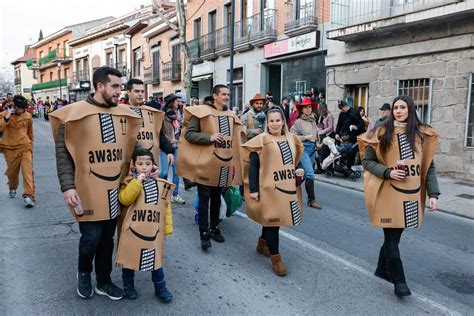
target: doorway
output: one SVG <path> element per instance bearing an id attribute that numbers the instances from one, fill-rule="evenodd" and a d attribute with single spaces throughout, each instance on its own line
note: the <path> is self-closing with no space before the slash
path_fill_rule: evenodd
<path id="1" fill-rule="evenodd" d="M 272 92 L 273 98 L 276 104 L 280 104 L 281 98 L 281 78 L 282 80 L 281 73 L 282 69 L 281 64 L 270 64 L 269 66 L 268 81 L 268 85 L 269 89 L 268 90 Z"/>

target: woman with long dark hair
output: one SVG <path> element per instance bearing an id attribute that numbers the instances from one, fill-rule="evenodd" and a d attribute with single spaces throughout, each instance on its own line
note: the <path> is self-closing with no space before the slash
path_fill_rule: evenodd
<path id="1" fill-rule="evenodd" d="M 359 147 L 365 171 L 364 182 L 365 201 L 371 221 L 374 227 L 383 228 L 384 236 L 384 242 L 380 250 L 377 268 L 374 274 L 394 284 L 394 293 L 399 297 L 412 295 L 406 283 L 404 271 L 400 256 L 399 245 L 401 236 L 405 228 L 415 228 L 420 226 L 423 220 L 426 197 L 429 196 L 429 208 L 431 212 L 437 209 L 437 200 L 440 193 L 437 180 L 433 157 L 437 146 L 438 134 L 433 128 L 420 122 L 417 115 L 415 104 L 410 96 L 397 96 L 392 103 L 391 114 L 383 125 L 358 137 Z"/>

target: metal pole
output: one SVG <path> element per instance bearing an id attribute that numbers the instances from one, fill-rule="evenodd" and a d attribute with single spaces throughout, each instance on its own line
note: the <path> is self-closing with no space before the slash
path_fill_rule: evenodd
<path id="1" fill-rule="evenodd" d="M 229 106 L 231 110 L 234 106 L 234 100 L 233 81 L 234 59 L 234 32 L 235 24 L 234 26 L 235 14 L 235 0 L 231 0 L 231 8 L 230 29 L 230 73 L 229 77 L 230 85 L 229 83 L 230 97 L 230 104 Z M 240 104 L 239 107 L 240 109 Z"/>
<path id="2" fill-rule="evenodd" d="M 58 69 L 59 83 L 60 93 L 59 98 L 62 99 L 62 94 L 61 79 L 61 67 L 59 64 Z"/>

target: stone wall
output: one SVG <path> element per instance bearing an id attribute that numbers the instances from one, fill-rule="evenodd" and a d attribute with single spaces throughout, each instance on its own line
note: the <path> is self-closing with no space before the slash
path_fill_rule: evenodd
<path id="1" fill-rule="evenodd" d="M 402 80 L 428 78 L 432 80 L 431 103 L 431 124 L 440 134 L 440 141 L 435 159 L 438 172 L 459 178 L 470 180 L 474 180 L 474 148 L 464 148 L 469 86 L 469 78 L 474 72 L 474 48 L 455 51 L 433 54 L 374 61 L 354 64 L 328 67 L 327 74 L 327 95 L 329 108 L 337 118 L 338 114 L 337 105 L 337 100 L 348 96 L 344 85 L 369 84 L 369 101 L 368 114 L 372 119 L 376 119 L 378 115 L 378 108 L 385 102 L 391 102 L 397 94 L 397 81 Z"/>

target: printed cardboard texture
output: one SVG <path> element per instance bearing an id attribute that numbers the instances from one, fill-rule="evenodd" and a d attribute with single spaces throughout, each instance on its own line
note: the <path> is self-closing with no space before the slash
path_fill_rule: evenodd
<path id="1" fill-rule="evenodd" d="M 136 106 L 128 105 L 129 108 L 142 118 L 140 129 L 137 134 L 137 144 L 146 149 L 150 149 L 154 156 L 155 164 L 159 167 L 160 157 L 159 159 L 160 149 L 160 134 L 164 118 L 164 112 L 160 111 L 148 106 Z"/>
<path id="2" fill-rule="evenodd" d="M 404 181 L 387 180 L 379 178 L 367 171 L 364 174 L 364 188 L 366 205 L 370 219 L 374 227 L 389 228 L 416 228 L 422 224 L 426 199 L 426 177 L 435 152 L 438 140 L 438 133 L 433 129 L 427 126 L 422 128 L 423 138 L 417 138 L 414 152 L 410 147 L 405 132 L 405 128 L 395 127 L 392 145 L 386 153 L 381 152 L 377 134 L 370 138 L 365 134 L 358 137 L 359 147 L 363 158 L 366 146 L 372 146 L 376 152 L 379 163 L 393 169 L 397 166 L 397 160 L 404 160 L 406 176 Z"/>
<path id="3" fill-rule="evenodd" d="M 233 184 L 241 184 L 240 153 L 239 148 L 243 137 L 245 137 L 245 129 L 232 111 L 228 110 L 224 111 L 220 111 L 208 105 L 203 105 L 195 107 L 189 107 L 185 109 L 183 128 L 180 139 L 178 149 L 177 171 L 179 175 L 192 181 L 201 184 L 216 187 L 228 187 Z M 219 132 L 223 135 L 224 141 L 219 144 L 215 143 L 207 145 L 199 145 L 190 143 L 185 139 L 186 129 L 192 116 L 199 117 L 201 132 L 205 133 L 209 136 Z"/>
<path id="4" fill-rule="evenodd" d="M 128 175 L 131 158 L 136 142 L 136 137 L 142 120 L 133 112 L 125 106 L 106 108 L 93 105 L 85 101 L 81 101 L 70 105 L 54 112 L 50 115 L 53 134 L 56 141 L 57 131 L 59 124 L 65 124 L 65 144 L 74 162 L 75 168 L 75 181 L 76 189 L 81 200 L 84 213 L 83 217 L 77 217 L 71 207 L 70 210 L 77 221 L 96 221 L 116 218 L 120 212 L 120 206 L 118 202 L 118 191 L 121 179 Z"/>
<path id="5" fill-rule="evenodd" d="M 293 134 L 288 135 L 293 138 L 295 146 L 295 151 L 292 151 L 286 136 L 273 136 L 266 133 L 262 133 L 246 143 L 242 145 L 241 150 L 244 190 L 246 208 L 248 216 L 256 222 L 264 226 L 292 226 L 301 224 L 303 216 L 303 210 L 301 188 L 296 186 L 295 175 L 295 169 L 301 158 L 304 149 L 302 144 L 298 137 Z M 259 202 L 250 198 L 249 183 L 249 157 L 251 152 L 257 152 L 260 158 L 259 181 Z"/>
<path id="6" fill-rule="evenodd" d="M 168 205 L 170 202 L 175 185 L 162 179 L 145 181 L 139 196 L 122 214 L 119 223 L 119 239 L 117 249 L 116 265 L 120 267 L 140 271 L 151 271 L 162 267 L 163 263 L 164 240 L 165 234 L 165 218 Z"/>

